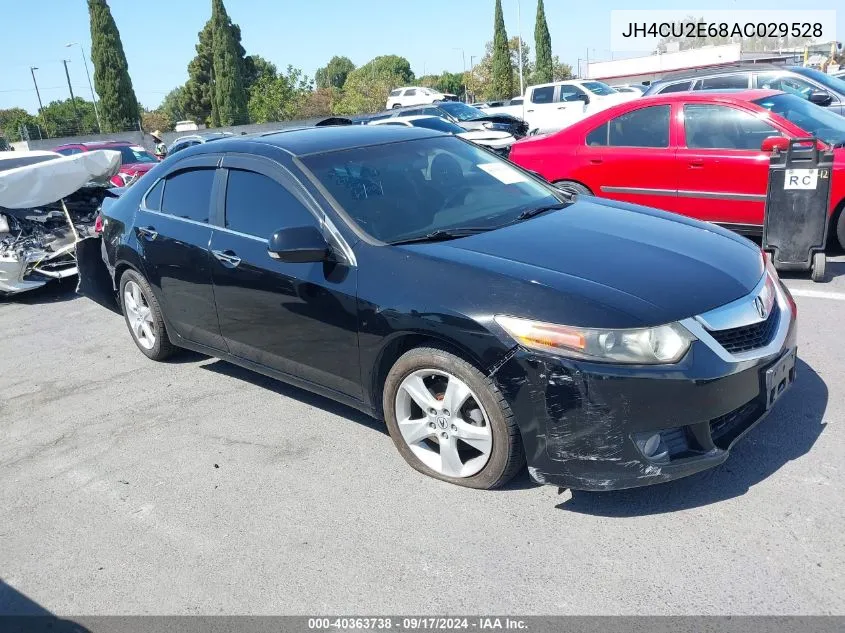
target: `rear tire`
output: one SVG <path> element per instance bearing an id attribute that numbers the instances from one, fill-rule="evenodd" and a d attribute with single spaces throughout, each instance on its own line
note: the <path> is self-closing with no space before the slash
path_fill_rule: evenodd
<path id="1" fill-rule="evenodd" d="M 391 109 L 397 109 L 401 107 L 401 104 L 397 103 L 396 103 L 391 106 Z"/>
<path id="2" fill-rule="evenodd" d="M 151 288 L 145 278 L 134 270 L 130 269 L 121 275 L 119 297 L 120 303 L 130 335 L 140 351 L 151 360 L 162 361 L 170 357 L 178 348 L 172 344 L 168 336 L 160 307 Z"/>
<path id="3" fill-rule="evenodd" d="M 566 192 L 578 195 L 593 195 L 589 188 L 577 182 L 568 180 L 562 180 L 552 183 L 553 186 Z"/>
<path id="4" fill-rule="evenodd" d="M 813 256 L 811 274 L 811 278 L 813 282 L 821 282 L 825 279 L 826 265 L 826 256 L 824 252 L 816 252 Z"/>
<path id="5" fill-rule="evenodd" d="M 838 241 L 841 250 L 845 251 L 845 208 L 840 210 L 838 220 L 836 224 L 836 237 Z"/>
<path id="6" fill-rule="evenodd" d="M 401 356 L 391 369 L 386 379 L 383 392 L 383 409 L 389 433 L 401 455 L 416 470 L 431 477 L 470 488 L 491 489 L 504 485 L 523 467 L 525 460 L 521 436 L 509 404 L 493 382 L 472 365 L 455 355 L 442 349 L 427 347 L 412 349 Z"/>

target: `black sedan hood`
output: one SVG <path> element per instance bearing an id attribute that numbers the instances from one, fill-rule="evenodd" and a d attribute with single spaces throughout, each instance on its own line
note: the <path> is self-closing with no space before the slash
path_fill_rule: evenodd
<path id="1" fill-rule="evenodd" d="M 579 301 L 590 302 L 592 316 L 620 328 L 665 323 L 697 315 L 751 293 L 763 274 L 763 262 L 760 249 L 751 242 L 722 229 L 675 215 L 637 206 L 582 197 L 570 206 L 500 229 L 460 239 L 410 247 L 436 258 L 450 260 L 516 279 L 535 288 L 561 293 Z M 530 308 L 531 300 L 520 286 L 519 292 Z M 620 315 L 628 315 L 631 323 L 621 326 Z"/>
<path id="2" fill-rule="evenodd" d="M 470 120 L 471 121 L 486 121 L 510 124 L 519 123 L 523 123 L 523 120 L 517 117 L 507 114 L 490 114 L 488 115 L 480 116 Z"/>

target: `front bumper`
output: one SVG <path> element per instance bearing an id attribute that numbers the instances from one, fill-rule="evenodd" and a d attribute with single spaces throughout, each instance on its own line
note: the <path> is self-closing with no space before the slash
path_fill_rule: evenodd
<path id="1" fill-rule="evenodd" d="M 796 326 L 787 289 L 781 287 L 778 298 L 782 321 L 774 338 L 756 357 L 748 353 L 734 359 L 705 336 L 695 342 L 683 360 L 672 366 L 629 366 L 580 361 L 519 349 L 495 371 L 494 378 L 510 403 L 520 427 L 530 474 L 535 481 L 580 490 L 600 491 L 630 488 L 674 480 L 717 466 L 728 458 L 732 446 L 771 411 L 771 375 L 767 384 L 767 370 L 788 366 L 796 351 Z M 659 435 L 659 451 L 645 449 L 647 439 Z M 794 369 L 780 386 L 788 386 L 794 378 Z"/>

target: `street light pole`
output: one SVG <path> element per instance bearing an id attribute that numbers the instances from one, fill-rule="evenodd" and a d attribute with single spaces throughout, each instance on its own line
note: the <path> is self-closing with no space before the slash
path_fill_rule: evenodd
<path id="1" fill-rule="evenodd" d="M 77 105 L 75 102 L 75 97 L 73 93 L 71 82 L 67 65 L 69 61 L 64 59 L 61 61 L 63 62 L 69 89 L 70 94 L 75 117 L 77 125 L 77 132 L 81 134 L 81 125 Z"/>
<path id="2" fill-rule="evenodd" d="M 464 101 L 466 104 L 468 97 L 468 92 L 466 84 L 466 63 L 465 50 L 462 48 L 454 47 L 453 50 L 459 50 L 462 52 L 463 72 L 465 92 L 464 97 Z"/>
<path id="3" fill-rule="evenodd" d="M 519 63 L 520 95 L 524 95 L 523 61 L 521 29 L 521 5 L 520 0 L 517 0 L 518 12 L 518 25 Z"/>
<path id="4" fill-rule="evenodd" d="M 41 118 L 41 125 L 45 124 L 43 113 L 43 105 L 41 100 L 40 93 L 38 88 L 36 79 L 33 71 L 38 69 L 38 67 L 30 67 L 32 77 L 38 100 L 39 106 L 39 115 Z M 41 135 L 40 126 L 39 127 L 39 136 Z M 47 133 L 46 130 L 46 124 L 45 127 L 45 133 Z"/>
<path id="5" fill-rule="evenodd" d="M 87 58 L 82 44 L 78 42 L 71 42 L 73 43 L 66 44 L 65 47 L 71 47 L 75 45 L 79 45 L 85 68 L 94 107 L 95 116 L 97 121 L 99 132 L 102 133 L 102 128 L 97 103 L 96 95 L 95 95 L 87 62 Z"/>

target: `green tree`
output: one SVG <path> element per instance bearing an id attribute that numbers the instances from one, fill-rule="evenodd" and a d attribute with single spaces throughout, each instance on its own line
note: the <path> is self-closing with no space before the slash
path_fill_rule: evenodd
<path id="1" fill-rule="evenodd" d="M 74 101 L 70 99 L 53 101 L 43 108 L 42 113 L 43 122 L 49 136 L 55 137 L 95 134 L 99 131 L 93 103 L 80 97 L 75 97 Z"/>
<path id="2" fill-rule="evenodd" d="M 258 55 L 249 55 L 244 58 L 244 67 L 243 80 L 248 92 L 259 79 L 266 77 L 274 77 L 278 74 L 278 70 L 275 64 Z"/>
<path id="3" fill-rule="evenodd" d="M 211 119 L 213 86 L 212 81 L 212 66 L 213 62 L 212 47 L 213 42 L 212 23 L 210 19 L 198 34 L 198 42 L 196 46 L 196 55 L 188 65 L 188 73 L 189 77 L 184 87 L 184 94 L 182 98 L 182 115 L 199 123 L 209 124 Z"/>
<path id="4" fill-rule="evenodd" d="M 468 87 L 475 97 L 487 100 L 492 100 L 512 97 L 518 86 L 514 85 L 511 92 L 504 97 L 495 91 L 493 80 L 493 42 L 487 42 L 485 55 L 471 73 Z M 519 53 L 519 37 L 515 36 L 508 41 L 511 69 L 512 77 L 518 77 L 520 60 Z M 523 41 L 522 59 L 523 75 L 530 86 L 533 70 L 533 66 L 530 61 L 530 47 Z"/>
<path id="5" fill-rule="evenodd" d="M 158 130 L 164 132 L 173 130 L 174 126 L 174 120 L 169 117 L 164 111 L 160 109 L 154 110 L 144 110 L 141 115 L 142 125 L 143 130 L 147 132 L 152 132 Z"/>
<path id="6" fill-rule="evenodd" d="M 37 139 L 42 138 L 47 136 L 46 132 L 40 124 L 37 118 L 20 107 L 0 110 L 0 135 L 9 142 L 17 142 L 22 140 Z M 21 131 L 29 135 L 29 138 L 22 138 Z"/>
<path id="7" fill-rule="evenodd" d="M 375 58 L 366 64 L 350 72 L 344 85 L 343 96 L 335 105 L 335 114 L 354 114 L 366 112 L 374 112 L 384 109 L 389 92 L 394 88 L 414 82 L 414 75 L 406 58 L 394 55 L 387 55 Z"/>
<path id="8" fill-rule="evenodd" d="M 554 56 L 553 61 L 553 81 L 562 81 L 572 79 L 574 76 L 571 65 L 560 62 L 558 56 Z"/>
<path id="9" fill-rule="evenodd" d="M 99 96 L 101 116 L 104 128 L 109 131 L 123 131 L 131 129 L 137 129 L 139 117 L 138 102 L 134 92 L 119 32 L 113 18 L 106 0 L 88 0 L 91 38 L 92 42 L 91 55 L 94 68 L 94 85 Z"/>
<path id="10" fill-rule="evenodd" d="M 267 75 L 260 77 L 252 89 L 248 104 L 249 117 L 252 121 L 258 123 L 281 121 L 298 118 L 309 94 L 313 86 L 312 82 L 308 77 L 303 75 L 302 71 L 289 65 L 285 73 L 274 76 Z"/>
<path id="11" fill-rule="evenodd" d="M 169 120 L 176 122 L 185 119 L 186 113 L 184 102 L 186 89 L 185 86 L 178 86 L 169 92 L 165 97 L 157 109 L 163 113 Z"/>
<path id="12" fill-rule="evenodd" d="M 342 56 L 333 56 L 326 66 L 317 70 L 315 76 L 315 81 L 317 88 L 332 88 L 342 89 L 350 72 L 354 70 L 355 66 L 349 58 Z"/>
<path id="13" fill-rule="evenodd" d="M 546 19 L 543 0 L 538 0 L 537 11 L 535 25 L 535 42 L 536 58 L 534 78 L 534 83 L 547 83 L 554 80 L 554 72 L 551 39 Z"/>
<path id="14" fill-rule="evenodd" d="M 490 92 L 492 97 L 499 98 L 510 98 L 513 93 L 513 80 L 514 76 L 510 53 L 501 4 L 501 0 L 496 0 L 494 15 L 494 35 L 492 49 L 492 74 Z"/>
<path id="15" fill-rule="evenodd" d="M 301 103 L 299 116 L 304 119 L 319 117 L 324 117 L 330 115 L 334 112 L 334 108 L 340 97 L 340 91 L 335 88 L 331 87 L 329 88 L 318 88 L 310 92 L 306 93 Z"/>
<path id="16" fill-rule="evenodd" d="M 238 41 L 239 29 L 236 31 L 227 13 L 222 0 L 212 0 L 212 73 L 213 81 L 212 110 L 212 124 L 227 126 L 248 123 L 248 113 L 247 94 L 243 79 L 244 62 L 241 53 L 243 49 Z"/>

